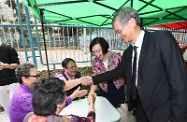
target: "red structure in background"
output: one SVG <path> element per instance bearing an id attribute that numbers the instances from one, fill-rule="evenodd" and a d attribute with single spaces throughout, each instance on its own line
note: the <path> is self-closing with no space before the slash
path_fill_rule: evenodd
<path id="1" fill-rule="evenodd" d="M 155 28 L 165 28 L 169 29 L 180 30 L 181 31 L 182 30 L 187 31 L 187 21 L 183 22 L 178 22 L 172 23 L 164 24 L 153 26 L 150 27 L 153 28 L 151 27 Z M 184 54 L 187 48 L 187 44 L 179 44 L 180 48 L 181 48 L 182 54 Z"/>
<path id="2" fill-rule="evenodd" d="M 179 30 L 187 30 L 187 22 L 186 21 L 184 22 L 179 22 L 164 24 L 152 26 L 150 27 L 157 28 L 165 28 Z"/>
<path id="3" fill-rule="evenodd" d="M 152 26 L 149 27 L 154 28 L 163 29 L 164 28 L 173 30 L 177 30 L 182 31 L 186 33 L 187 33 L 187 21 L 183 21 L 185 22 L 177 22 L 173 23 L 163 24 Z M 187 44 L 179 44 L 180 49 L 181 47 L 182 54 L 184 54 L 187 48 Z M 184 60 L 185 66 L 186 64 L 186 70 L 187 68 L 187 60 Z"/>

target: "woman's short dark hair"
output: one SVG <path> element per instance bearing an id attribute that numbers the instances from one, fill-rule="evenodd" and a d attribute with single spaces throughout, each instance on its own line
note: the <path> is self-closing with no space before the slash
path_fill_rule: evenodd
<path id="1" fill-rule="evenodd" d="M 67 68 L 67 64 L 71 61 L 73 61 L 75 64 L 75 61 L 73 59 L 69 58 L 65 58 L 62 62 L 62 67 Z"/>
<path id="2" fill-rule="evenodd" d="M 34 83 L 32 87 L 31 86 L 32 92 L 32 102 L 34 113 L 35 114 L 41 116 L 46 116 L 50 115 L 55 114 L 57 108 L 57 104 L 62 104 L 64 102 L 66 94 L 64 91 L 65 82 L 64 81 L 57 78 L 51 77 L 53 78 L 44 79 L 40 79 L 38 82 Z"/>
<path id="3" fill-rule="evenodd" d="M 102 53 L 105 54 L 108 52 L 109 46 L 108 42 L 102 37 L 97 37 L 93 39 L 90 44 L 89 49 L 90 47 L 90 52 L 92 52 L 93 45 L 94 47 L 97 43 L 98 44 L 100 45 L 102 49 Z"/>
<path id="4" fill-rule="evenodd" d="M 20 64 L 16 70 L 16 76 L 19 83 L 22 84 L 23 82 L 22 81 L 22 77 L 24 77 L 28 78 L 30 75 L 30 70 L 31 68 L 35 68 L 35 66 L 33 64 L 29 63 L 22 63 L 24 64 Z"/>

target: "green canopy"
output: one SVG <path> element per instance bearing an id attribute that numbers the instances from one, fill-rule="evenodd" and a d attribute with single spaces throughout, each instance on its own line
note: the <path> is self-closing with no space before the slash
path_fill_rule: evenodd
<path id="1" fill-rule="evenodd" d="M 48 23 L 57 23 L 65 25 L 67 24 L 71 25 L 75 25 L 98 26 L 104 26 L 111 27 L 111 23 L 113 15 L 119 10 L 124 7 L 128 6 L 133 8 L 139 12 L 140 17 L 142 20 L 142 25 L 143 27 L 147 26 L 151 26 L 161 24 L 173 22 L 187 21 L 187 0 L 23 0 L 24 4 L 29 7 L 30 10 L 35 14 L 37 18 L 41 19 L 42 15 L 44 20 L 44 21 Z"/>

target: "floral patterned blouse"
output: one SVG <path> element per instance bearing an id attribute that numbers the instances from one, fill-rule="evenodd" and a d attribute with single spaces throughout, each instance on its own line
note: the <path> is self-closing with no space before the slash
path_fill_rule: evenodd
<path id="1" fill-rule="evenodd" d="M 101 61 L 96 58 L 95 57 L 92 61 L 92 74 L 93 76 L 101 74 L 106 72 L 107 70 L 104 65 L 103 61 Z M 121 61 L 121 55 L 110 51 L 107 53 L 109 53 L 108 62 L 108 71 L 109 71 L 115 68 Z M 125 77 L 121 76 L 120 77 L 113 79 L 113 82 L 117 89 L 119 89 L 123 84 L 124 86 L 124 78 Z M 99 83 L 99 87 L 104 91 L 107 92 L 108 90 L 108 86 L 106 81 L 101 82 L 103 83 Z"/>

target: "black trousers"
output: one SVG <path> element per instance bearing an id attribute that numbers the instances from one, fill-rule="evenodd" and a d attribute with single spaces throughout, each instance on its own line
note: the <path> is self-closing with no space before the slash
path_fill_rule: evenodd
<path id="1" fill-rule="evenodd" d="M 140 101 L 139 97 L 137 97 L 136 101 L 136 105 L 135 109 L 136 107 L 135 112 L 136 121 L 139 122 L 149 122 L 147 117 L 142 107 L 142 105 Z"/>

